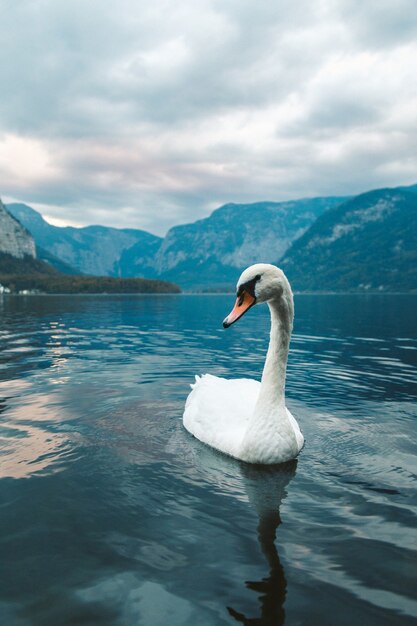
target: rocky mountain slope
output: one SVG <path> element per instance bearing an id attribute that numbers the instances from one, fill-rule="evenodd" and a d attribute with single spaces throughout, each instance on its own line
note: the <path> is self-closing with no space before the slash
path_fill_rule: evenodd
<path id="1" fill-rule="evenodd" d="M 160 278 L 177 282 L 188 288 L 219 288 L 232 286 L 239 271 L 249 264 L 259 260 L 272 261 L 283 254 L 294 239 L 300 236 L 325 210 L 338 204 L 345 198 L 328 197 L 277 203 L 263 202 L 252 204 L 228 204 L 216 210 L 207 218 L 172 228 L 163 240 L 145 231 L 91 226 L 83 228 L 62 228 L 50 225 L 34 210 L 24 204 L 11 204 L 7 207 L 32 233 L 39 247 L 83 273 L 109 276 Z"/>
<path id="2" fill-rule="evenodd" d="M 137 243 L 143 259 L 154 255 L 155 246 L 160 244 L 161 239 L 145 231 L 132 229 L 119 229 L 101 226 L 90 226 L 82 228 L 67 227 L 63 228 L 54 226 L 45 221 L 39 213 L 25 204 L 14 203 L 7 206 L 8 210 L 32 233 L 37 245 L 53 256 L 48 260 L 53 264 L 53 257 L 55 257 L 69 266 L 84 274 L 96 275 L 121 276 L 119 263 L 122 252 Z M 134 274 L 125 274 L 131 276 Z"/>
<path id="3" fill-rule="evenodd" d="M 240 271 L 249 264 L 260 261 L 278 263 L 285 268 L 295 290 L 416 290 L 417 208 L 417 185 L 405 188 L 375 190 L 349 199 L 337 197 L 307 199 L 281 203 L 229 204 L 217 209 L 207 218 L 172 228 L 163 239 L 142 231 L 131 229 L 124 230 L 94 226 L 83 228 L 60 228 L 50 225 L 35 211 L 25 205 L 10 205 L 11 209 L 32 233 L 38 246 L 42 246 L 46 252 L 40 250 L 40 256 L 56 267 L 61 262 L 70 274 L 71 266 L 83 273 L 104 274 L 112 276 L 156 278 L 175 282 L 189 290 L 217 290 L 233 288 Z"/>
<path id="4" fill-rule="evenodd" d="M 235 282 L 239 271 L 248 265 L 257 261 L 271 262 L 284 253 L 294 239 L 298 237 L 327 209 L 340 203 L 344 199 L 328 197 L 277 203 L 265 202 L 250 204 L 227 204 L 216 210 L 207 218 L 170 229 L 156 253 L 153 265 L 154 275 L 170 280 L 174 280 L 186 288 L 211 288 L 231 287 Z M 133 249 L 124 254 L 132 255 Z M 138 270 L 141 264 L 137 263 Z"/>
<path id="5" fill-rule="evenodd" d="M 177 293 L 181 290 L 177 285 L 165 281 L 136 278 L 126 278 L 87 276 L 73 275 L 73 269 L 64 262 L 56 258 L 50 253 L 35 245 L 34 239 L 24 227 L 11 215 L 0 201 L 0 285 L 14 293 L 31 292 L 54 293 Z M 48 234 L 48 225 L 35 211 L 25 206 L 24 211 L 32 221 L 31 227 L 36 224 Z M 100 227 L 91 227 L 87 230 L 102 232 Z M 40 258 L 36 258 L 36 249 L 38 249 Z"/>
<path id="6" fill-rule="evenodd" d="M 79 270 L 69 265 L 41 247 L 36 244 L 36 255 L 39 260 L 43 261 L 55 270 L 59 271 L 58 272 L 70 275 L 82 275 L 83 273 Z"/>
<path id="7" fill-rule="evenodd" d="M 68 273 L 71 273 L 71 269 L 57 259 L 37 247 L 33 238 L 29 232 L 21 223 L 14 218 L 0 200 L 0 283 L 10 276 L 45 276 L 50 277 L 58 274 L 57 270 L 53 267 L 52 259 L 58 266 L 62 266 Z"/>
<path id="8" fill-rule="evenodd" d="M 142 276 L 150 278 L 155 278 L 159 276 L 156 267 L 155 261 L 157 253 L 164 239 L 157 238 L 147 240 L 146 246 L 143 245 L 143 241 L 139 241 L 129 248 L 122 251 L 119 261 L 116 264 L 119 276 L 128 277 L 133 277 Z"/>
<path id="9" fill-rule="evenodd" d="M 6 208 L 0 200 L 0 252 L 11 255 L 12 257 L 22 259 L 27 256 L 35 259 L 36 255 L 35 242 L 29 232 L 8 212 Z"/>
<path id="10" fill-rule="evenodd" d="M 417 290 L 417 195 L 407 189 L 378 189 L 355 197 L 321 215 L 305 234 L 295 242 L 279 262 L 287 274 L 295 290 L 373 290 L 402 291 Z"/>

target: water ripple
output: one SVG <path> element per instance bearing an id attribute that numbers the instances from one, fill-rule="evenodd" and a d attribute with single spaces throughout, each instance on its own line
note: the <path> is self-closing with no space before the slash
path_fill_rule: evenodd
<path id="1" fill-rule="evenodd" d="M 153 623 L 155 606 L 177 624 L 229 624 L 232 616 L 259 617 L 259 623 L 284 623 L 327 624 L 329 615 L 347 617 L 339 623 L 365 623 L 370 626 L 411 624 L 417 615 L 414 594 L 417 452 L 415 433 L 416 361 L 415 298 L 302 296 L 296 297 L 296 321 L 289 359 L 287 385 L 288 405 L 301 424 L 307 443 L 297 463 L 270 469 L 248 467 L 207 448 L 188 435 L 181 426 L 182 408 L 194 374 L 208 371 L 221 376 L 260 378 L 267 346 L 269 321 L 266 308 L 257 307 L 227 333 L 220 324 L 230 305 L 230 297 L 161 297 L 1 299 L 0 338 L 0 546 L 3 564 L 0 609 L 9 624 L 83 623 L 122 624 Z"/>

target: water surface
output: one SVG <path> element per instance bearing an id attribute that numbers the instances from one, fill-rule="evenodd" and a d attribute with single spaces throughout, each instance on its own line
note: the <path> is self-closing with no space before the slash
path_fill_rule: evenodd
<path id="1" fill-rule="evenodd" d="M 8 297 L 0 299 L 0 615 L 7 626 L 56 626 L 74 624 L 129 626 L 196 626 L 233 624 L 333 626 L 359 624 L 370 626 L 415 624 L 417 619 L 416 578 L 416 365 L 417 361 L 416 296 L 298 296 L 287 378 L 287 404 L 300 423 L 307 442 L 297 462 L 272 468 L 252 467 L 222 456 L 194 440 L 181 426 L 182 408 L 194 375 L 207 371 L 220 376 L 260 378 L 267 345 L 269 323 L 267 307 L 256 307 L 230 329 L 222 330 L 221 321 L 231 308 L 232 296 L 182 296 Z"/>

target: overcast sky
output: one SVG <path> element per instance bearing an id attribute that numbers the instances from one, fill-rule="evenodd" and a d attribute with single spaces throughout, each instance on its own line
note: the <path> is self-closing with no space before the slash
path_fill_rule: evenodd
<path id="1" fill-rule="evenodd" d="M 0 0 L 0 194 L 5 201 L 20 200 L 40 209 L 49 219 L 80 225 L 98 223 L 120 227 L 139 227 L 162 235 L 169 226 L 201 218 L 223 203 L 296 198 L 307 196 L 351 194 L 377 187 L 417 183 L 417 0 L 208 0 Z"/>

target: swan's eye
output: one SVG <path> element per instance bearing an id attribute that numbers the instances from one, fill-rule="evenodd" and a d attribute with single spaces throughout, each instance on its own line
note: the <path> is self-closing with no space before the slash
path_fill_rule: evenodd
<path id="1" fill-rule="evenodd" d="M 259 281 L 261 278 L 261 274 L 260 276 L 259 274 L 255 276 L 255 281 Z"/>

